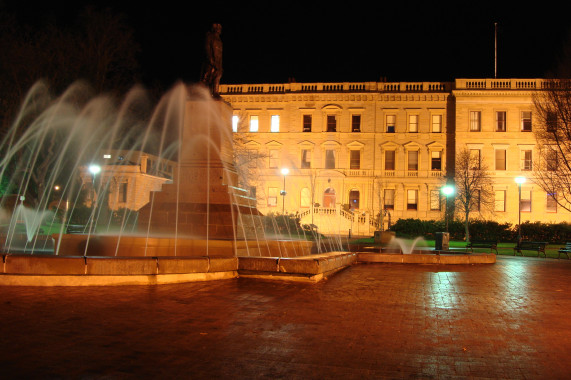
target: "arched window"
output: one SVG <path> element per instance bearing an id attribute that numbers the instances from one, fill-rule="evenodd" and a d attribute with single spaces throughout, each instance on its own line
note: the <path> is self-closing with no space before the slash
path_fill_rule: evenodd
<path id="1" fill-rule="evenodd" d="M 355 210 L 359 209 L 359 202 L 360 194 L 358 190 L 351 190 L 349 193 L 349 202 L 350 208 L 351 210 Z"/>

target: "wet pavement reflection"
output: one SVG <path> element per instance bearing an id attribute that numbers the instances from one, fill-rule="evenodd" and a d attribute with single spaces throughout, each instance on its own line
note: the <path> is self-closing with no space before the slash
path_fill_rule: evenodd
<path id="1" fill-rule="evenodd" d="M 449 265 L 358 264 L 338 273 L 327 280 L 316 284 L 304 284 L 241 279 L 159 286 L 70 288 L 0 287 L 0 365 L 2 378 L 162 378 L 222 379 L 231 378 L 312 379 L 335 378 L 477 378 L 544 379 L 570 378 L 571 327 L 569 322 L 571 261 L 500 256 L 494 265 Z"/>

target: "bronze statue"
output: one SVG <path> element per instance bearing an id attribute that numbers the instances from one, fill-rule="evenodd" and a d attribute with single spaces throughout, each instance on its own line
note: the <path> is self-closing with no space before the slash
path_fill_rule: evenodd
<path id="1" fill-rule="evenodd" d="M 222 74 L 222 42 L 220 36 L 222 28 L 220 24 L 215 23 L 207 34 L 205 43 L 206 55 L 206 60 L 204 64 L 201 82 L 210 88 L 211 93 L 214 97 L 219 96 L 219 85 Z"/>

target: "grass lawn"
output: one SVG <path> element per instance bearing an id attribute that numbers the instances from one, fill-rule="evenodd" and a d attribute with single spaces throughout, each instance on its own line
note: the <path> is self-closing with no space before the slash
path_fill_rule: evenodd
<path id="1" fill-rule="evenodd" d="M 511 242 L 500 242 L 498 245 L 498 255 L 513 255 L 515 243 Z M 558 252 L 559 248 L 564 247 L 566 244 L 549 244 L 546 248 L 546 258 L 558 258 L 559 254 Z M 364 244 L 372 246 L 376 245 L 373 238 L 364 238 L 360 239 L 356 239 L 351 241 L 352 244 Z M 449 244 L 450 248 L 458 250 L 466 249 L 466 242 L 462 241 L 450 241 Z M 537 257 L 537 251 L 522 251 L 523 256 L 528 257 Z M 435 247 L 435 240 L 425 240 L 424 246 L 429 247 Z M 489 252 L 489 249 L 477 249 L 473 252 Z M 414 239 L 403 239 L 406 241 L 411 243 Z M 561 255 L 561 258 L 567 259 L 566 255 Z"/>

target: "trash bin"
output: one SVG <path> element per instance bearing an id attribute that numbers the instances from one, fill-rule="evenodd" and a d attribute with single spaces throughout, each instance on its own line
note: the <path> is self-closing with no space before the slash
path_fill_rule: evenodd
<path id="1" fill-rule="evenodd" d="M 435 238 L 435 250 L 441 250 L 439 251 L 448 250 L 449 248 L 449 233 L 447 232 L 437 232 Z"/>

